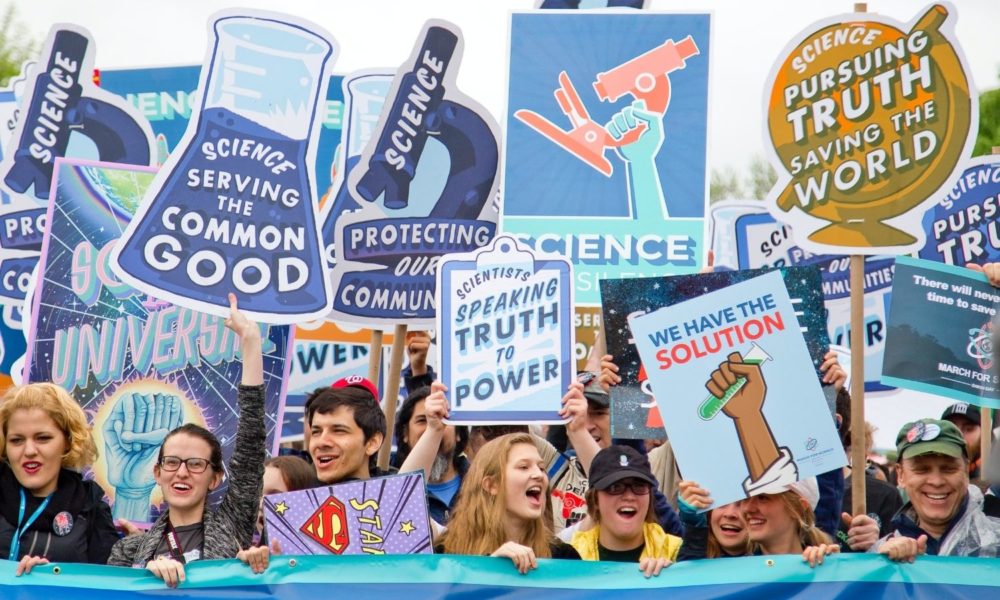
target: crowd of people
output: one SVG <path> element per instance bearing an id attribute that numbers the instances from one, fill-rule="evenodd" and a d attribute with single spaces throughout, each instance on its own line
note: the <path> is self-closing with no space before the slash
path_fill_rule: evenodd
<path id="1" fill-rule="evenodd" d="M 153 472 L 167 510 L 145 532 L 114 520 L 100 487 L 80 475 L 99 453 L 82 409 L 62 388 L 44 382 L 9 389 L 0 405 L 0 548 L 21 576 L 48 562 L 80 562 L 146 569 L 172 588 L 185 581 L 185 564 L 196 560 L 238 558 L 256 573 L 263 572 L 280 546 L 269 542 L 262 515 L 262 495 L 367 479 L 395 472 L 424 471 L 436 553 L 504 557 L 522 574 L 549 558 L 633 563 L 644 577 L 658 576 L 675 561 L 793 553 L 815 568 L 832 552 L 872 552 L 900 562 L 911 562 L 921 555 L 996 556 L 1000 550 L 1000 508 L 995 489 L 980 481 L 979 408 L 965 404 L 952 405 L 939 419 L 923 418 L 904 425 L 896 438 L 897 463 L 888 473 L 864 465 L 868 513 L 851 515 L 850 467 L 800 480 L 779 492 L 761 494 L 717 507 L 708 489 L 680 477 L 669 444 L 611 438 L 608 392 L 621 382 L 613 356 L 601 357 L 599 372 L 581 372 L 562 398 L 563 426 L 540 430 L 521 425 L 458 427 L 446 424 L 449 412 L 448 392 L 425 362 L 430 338 L 420 333 L 409 337 L 411 365 L 406 374 L 408 393 L 396 417 L 394 467 L 384 472 L 375 461 L 388 433 L 376 386 L 363 378 L 342 379 L 309 395 L 305 412 L 306 457 L 266 457 L 261 329 L 241 313 L 233 295 L 226 326 L 239 336 L 244 369 L 237 393 L 239 420 L 233 453 L 225 466 L 220 441 L 209 430 L 189 423 L 176 428 L 163 440 Z M 846 374 L 831 352 L 820 367 L 820 380 L 838 391 L 835 419 L 846 449 L 849 445 L 850 400 L 844 385 Z M 228 474 L 226 492 L 217 507 L 208 505 L 208 496 Z M 1000 284 L 1000 269 L 990 265 L 986 275 Z"/>

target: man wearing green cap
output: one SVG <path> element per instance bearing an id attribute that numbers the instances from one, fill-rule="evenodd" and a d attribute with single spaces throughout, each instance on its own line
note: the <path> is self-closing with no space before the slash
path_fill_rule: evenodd
<path id="1" fill-rule="evenodd" d="M 896 561 L 911 562 L 920 554 L 951 556 L 998 556 L 1000 552 L 1000 520 L 983 514 L 983 496 L 978 487 L 969 485 L 967 449 L 961 432 L 950 421 L 923 419 L 903 426 L 897 437 L 898 464 L 897 471 L 899 485 L 904 488 L 910 500 L 893 519 L 894 532 L 878 541 L 869 552 L 879 552 Z"/>

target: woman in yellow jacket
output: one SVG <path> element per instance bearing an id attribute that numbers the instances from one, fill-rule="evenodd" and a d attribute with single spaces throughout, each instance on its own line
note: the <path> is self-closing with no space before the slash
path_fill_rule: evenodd
<path id="1" fill-rule="evenodd" d="M 633 448 L 625 446 L 611 446 L 600 451 L 592 461 L 586 500 L 590 519 L 594 525 L 591 529 L 577 532 L 570 542 L 583 559 L 620 562 L 637 562 L 646 577 L 658 575 L 662 569 L 676 560 L 681 544 L 681 538 L 665 533 L 657 521 L 651 498 L 651 491 L 656 482 L 651 472 L 648 459 Z"/>

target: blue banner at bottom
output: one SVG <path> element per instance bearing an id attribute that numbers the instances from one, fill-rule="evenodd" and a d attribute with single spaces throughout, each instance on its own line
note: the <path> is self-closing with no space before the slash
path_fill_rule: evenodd
<path id="1" fill-rule="evenodd" d="M 492 598 L 516 593 L 522 597 L 583 600 L 624 593 L 632 600 L 646 598 L 685 600 L 731 597 L 775 600 L 785 598 L 895 598 L 904 599 L 989 598 L 1000 593 L 1000 581 L 996 577 L 997 559 L 921 557 L 913 564 L 896 564 L 879 555 L 829 556 L 823 565 L 811 570 L 798 556 L 754 557 L 695 561 L 676 564 L 663 571 L 659 577 L 645 579 L 634 564 L 549 560 L 540 560 L 538 570 L 519 576 L 510 560 L 480 557 L 434 556 L 277 556 L 264 574 L 256 575 L 238 561 L 200 561 L 187 566 L 187 581 L 172 591 L 145 570 L 75 564 L 37 566 L 28 576 L 14 577 L 16 563 L 5 561 L 0 566 L 0 597 L 7 599 L 49 598 L 114 600 L 138 596 L 185 598 L 283 598 L 327 597 L 334 588 L 339 598 L 402 597 L 412 600 L 449 597 Z"/>

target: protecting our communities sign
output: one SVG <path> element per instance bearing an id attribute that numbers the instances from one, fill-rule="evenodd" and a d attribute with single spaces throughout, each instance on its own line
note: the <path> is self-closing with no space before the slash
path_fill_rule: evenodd
<path id="1" fill-rule="evenodd" d="M 772 70 L 766 90 L 767 144 L 780 178 L 768 197 L 768 207 L 776 218 L 793 226 L 798 244 L 813 252 L 875 254 L 913 251 L 923 245 L 922 211 L 950 188 L 962 170 L 962 160 L 970 154 L 978 126 L 976 93 L 965 61 L 954 34 L 955 10 L 948 4 L 936 4 L 923 11 L 909 26 L 874 14 L 847 14 L 811 25 L 787 47 Z"/>

